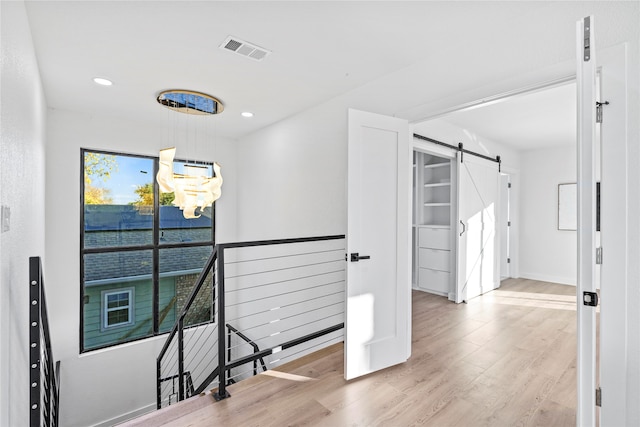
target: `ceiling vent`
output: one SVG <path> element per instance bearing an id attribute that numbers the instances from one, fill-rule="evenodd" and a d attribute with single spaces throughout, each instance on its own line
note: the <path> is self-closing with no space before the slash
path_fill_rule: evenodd
<path id="1" fill-rule="evenodd" d="M 250 58 L 260 62 L 262 60 L 272 52 L 247 42 L 235 37 L 229 36 L 219 47 L 222 49 L 230 51 L 242 56 Z"/>

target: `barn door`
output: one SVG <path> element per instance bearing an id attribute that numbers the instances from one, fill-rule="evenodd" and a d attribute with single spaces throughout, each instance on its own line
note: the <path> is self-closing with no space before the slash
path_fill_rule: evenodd
<path id="1" fill-rule="evenodd" d="M 458 152 L 458 208 L 457 241 L 457 276 L 455 301 L 459 303 L 470 299 L 497 288 L 499 284 L 500 276 L 498 258 L 499 252 L 498 226 L 499 208 L 499 169 L 496 163 L 485 159 Z"/>

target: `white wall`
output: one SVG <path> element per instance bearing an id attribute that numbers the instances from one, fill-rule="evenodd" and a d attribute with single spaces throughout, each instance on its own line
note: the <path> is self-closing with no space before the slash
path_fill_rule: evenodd
<path id="1" fill-rule="evenodd" d="M 33 256 L 45 256 L 45 215 L 44 190 L 46 104 L 23 2 L 4 2 L 0 3 L 1 28 L 0 93 L 1 104 L 0 125 L 0 204 L 10 209 L 10 229 L 0 235 L 0 426 L 18 426 L 28 424 L 29 414 L 29 326 L 29 290 L 28 257 Z M 54 347 L 54 354 L 59 348 Z"/>
<path id="2" fill-rule="evenodd" d="M 241 140 L 238 146 L 238 168 L 239 186 L 242 190 L 238 195 L 238 230 L 239 240 L 252 240 L 342 234 L 346 232 L 346 131 L 347 110 L 345 106 L 333 108 L 329 104 L 298 115 L 295 119 L 283 121 Z"/>
<path id="3" fill-rule="evenodd" d="M 576 183 L 576 149 L 575 145 L 522 152 L 521 173 L 521 186 L 516 190 L 521 192 L 520 205 L 520 277 L 572 285 L 577 284 L 577 231 L 558 230 L 558 183 Z"/>
<path id="4" fill-rule="evenodd" d="M 49 304 L 56 355 L 62 362 L 61 382 L 63 390 L 61 400 L 62 424 L 66 426 L 87 426 L 107 421 L 111 424 L 122 417 L 155 408 L 155 361 L 167 335 L 79 355 L 80 309 L 79 305 L 80 273 L 80 148 L 87 148 L 143 155 L 157 155 L 158 150 L 167 146 L 167 130 L 158 127 L 106 117 L 98 117 L 56 110 L 49 111 L 47 157 L 46 228 L 47 282 L 50 291 Z M 235 213 L 237 182 L 235 149 L 232 141 L 218 141 L 191 147 L 198 159 L 221 162 L 224 180 L 223 195 L 216 203 L 218 241 L 235 241 L 236 218 Z M 176 157 L 180 157 L 180 146 Z"/>

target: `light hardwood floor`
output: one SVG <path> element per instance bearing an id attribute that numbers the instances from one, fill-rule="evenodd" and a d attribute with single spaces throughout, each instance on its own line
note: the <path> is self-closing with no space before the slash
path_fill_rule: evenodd
<path id="1" fill-rule="evenodd" d="M 279 367 L 276 372 L 260 375 L 227 387 L 233 397 L 216 403 L 210 394 L 196 397 L 124 424 L 128 426 L 285 426 L 302 425 L 325 426 L 367 426 L 374 425 L 397 426 L 574 426 L 576 402 L 576 320 L 574 287 L 522 279 L 507 279 L 500 289 L 457 306 L 441 297 L 417 291 L 413 293 L 413 336 L 412 356 L 406 363 L 348 382 L 343 379 L 343 346 L 339 344 Z M 282 378 L 278 372 L 293 374 Z"/>

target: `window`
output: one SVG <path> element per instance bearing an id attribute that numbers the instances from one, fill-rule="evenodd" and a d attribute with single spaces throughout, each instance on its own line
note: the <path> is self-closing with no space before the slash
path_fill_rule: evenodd
<path id="1" fill-rule="evenodd" d="M 103 319 L 103 328 L 105 329 L 113 327 L 129 325 L 133 323 L 133 318 L 132 314 L 133 308 L 133 288 L 122 291 L 114 291 L 110 292 L 106 291 L 102 291 Z"/>
<path id="2" fill-rule="evenodd" d="M 170 331 L 214 245 L 214 208 L 208 208 L 200 218 L 186 220 L 178 207 L 172 206 L 173 194 L 160 193 L 154 178 L 158 169 L 158 158 L 81 149 L 81 166 L 84 173 L 81 182 L 81 275 L 80 351 L 84 352 L 145 338 Z M 197 315 L 186 320 L 189 325 L 212 321 L 212 286 L 208 283 L 199 294 L 197 301 Z M 179 172 L 186 162 L 175 160 L 174 169 Z M 207 168 L 212 172 L 212 163 L 200 163 Z"/>

